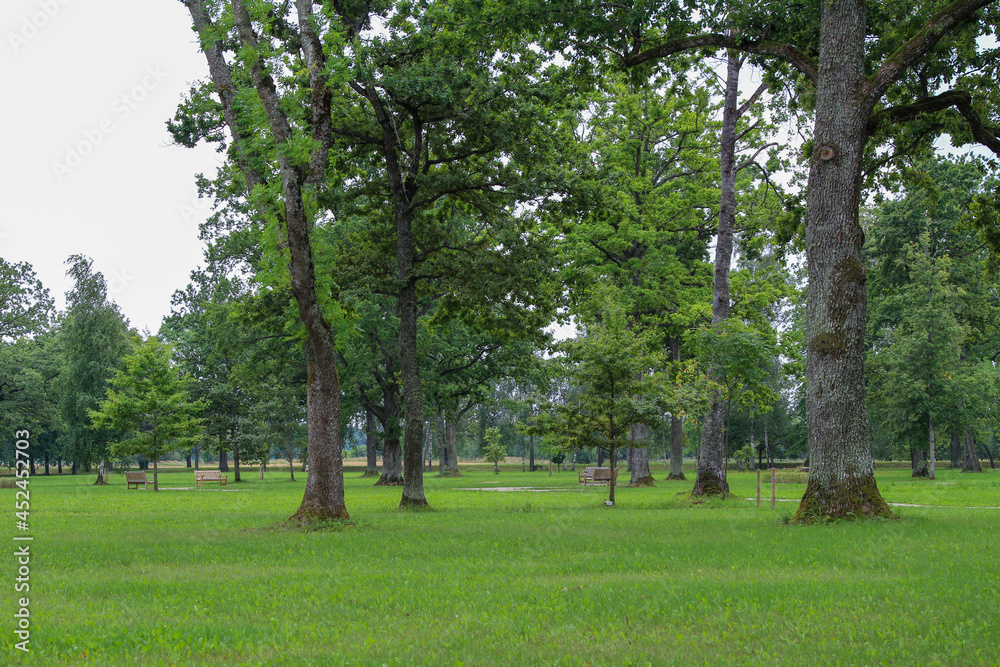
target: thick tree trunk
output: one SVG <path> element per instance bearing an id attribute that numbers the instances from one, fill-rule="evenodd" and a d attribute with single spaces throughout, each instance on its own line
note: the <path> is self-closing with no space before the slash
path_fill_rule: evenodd
<path id="1" fill-rule="evenodd" d="M 220 472 L 229 472 L 230 470 L 228 459 L 228 454 L 227 450 L 220 448 L 219 455 L 219 463 L 218 463 Z"/>
<path id="2" fill-rule="evenodd" d="M 188 468 L 192 468 L 192 454 L 190 453 L 186 455 L 186 467 Z"/>
<path id="3" fill-rule="evenodd" d="M 982 470 L 974 437 L 971 432 L 965 430 L 964 434 L 962 452 L 963 450 L 962 465 L 962 472 L 982 472 Z"/>
<path id="4" fill-rule="evenodd" d="M 645 424 L 634 424 L 631 428 L 631 437 L 636 443 L 643 442 L 647 443 L 647 447 L 629 447 L 632 465 L 629 487 L 655 486 L 649 467 L 649 453 L 648 444 L 650 440 L 650 427 Z"/>
<path id="5" fill-rule="evenodd" d="M 957 429 L 953 429 L 951 432 L 950 455 L 950 469 L 956 469 L 962 466 L 962 461 L 963 457 L 961 440 Z"/>
<path id="6" fill-rule="evenodd" d="M 377 462 L 377 434 L 376 417 L 370 410 L 366 409 L 366 445 L 367 463 L 364 477 L 374 477 L 378 475 Z"/>
<path id="7" fill-rule="evenodd" d="M 327 164 L 331 134 L 330 106 L 332 97 L 322 45 L 312 16 L 313 4 L 305 0 L 296 0 L 302 54 L 309 71 L 309 83 L 312 90 L 312 137 L 319 144 L 308 166 L 293 162 L 288 152 L 278 148 L 278 161 L 282 188 L 283 210 L 275 211 L 284 224 L 285 237 L 278 241 L 288 249 L 290 286 L 306 333 L 305 347 L 308 364 L 307 397 L 307 420 L 309 472 L 302 502 L 292 518 L 299 521 L 349 518 L 344 499 L 340 433 L 341 396 L 332 331 L 324 317 L 318 299 L 310 238 L 311 220 L 306 210 L 303 189 L 320 183 Z M 208 13 L 200 2 L 185 0 L 200 36 L 213 81 L 222 103 L 225 121 L 233 136 L 238 155 L 236 159 L 250 189 L 265 179 L 247 158 L 244 143 L 248 138 L 238 116 L 235 88 L 228 65 L 223 58 L 224 49 Z M 262 104 L 274 142 L 280 147 L 292 141 L 293 133 L 273 81 L 260 58 L 251 58 L 248 63 L 255 91 Z M 235 26 L 241 42 L 253 53 L 260 53 L 251 19 L 243 0 L 231 2 Z"/>
<path id="8" fill-rule="evenodd" d="M 94 485 L 106 485 L 107 481 L 106 464 L 105 459 L 102 458 L 99 463 L 98 470 L 97 478 Z"/>
<path id="9" fill-rule="evenodd" d="M 63 461 L 61 456 L 57 458 L 57 474 L 60 475 L 62 474 L 62 467 Z"/>
<path id="10" fill-rule="evenodd" d="M 44 475 L 46 476 L 50 476 L 50 455 L 47 451 L 44 455 L 44 466 L 45 470 Z"/>
<path id="11" fill-rule="evenodd" d="M 241 482 L 240 456 L 239 447 L 236 438 L 233 438 L 233 456 L 234 478 L 235 483 Z"/>
<path id="12" fill-rule="evenodd" d="M 814 141 L 808 188 L 806 230 L 808 276 L 806 389 L 810 465 L 808 485 L 794 520 L 808 523 L 824 517 L 893 517 L 892 512 L 880 494 L 875 480 L 868 436 L 864 374 L 864 340 L 866 309 L 866 277 L 861 255 L 863 234 L 858 221 L 863 155 L 866 142 L 866 126 L 875 101 L 864 97 L 868 92 L 864 58 L 866 28 L 865 3 L 858 0 L 826 0 L 822 5 Z"/>
<path id="13" fill-rule="evenodd" d="M 684 474 L 683 463 L 683 420 L 677 416 L 671 415 L 670 454 L 670 469 L 668 479 L 678 480 L 682 480 L 686 479 Z"/>
<path id="14" fill-rule="evenodd" d="M 597 454 L 597 461 L 598 467 L 604 467 L 604 459 L 605 453 L 603 448 L 598 447 Z"/>
<path id="15" fill-rule="evenodd" d="M 73 475 L 77 475 L 78 473 L 78 464 L 76 460 L 75 461 L 75 457 L 71 464 L 71 474 Z"/>
<path id="16" fill-rule="evenodd" d="M 929 473 L 927 458 L 927 451 L 922 447 L 917 447 L 911 446 L 910 452 L 911 458 L 911 477 L 927 477 Z"/>
<path id="17" fill-rule="evenodd" d="M 423 422 L 422 389 L 417 356 L 417 309 L 416 286 L 413 276 L 414 255 L 412 233 L 412 222 L 409 212 L 409 202 L 405 200 L 397 202 L 397 254 L 399 278 L 404 285 L 399 294 L 399 350 L 404 411 L 403 456 L 404 480 L 400 508 L 420 508 L 429 506 L 424 493 L 422 460 L 423 440 Z M 394 155 L 396 139 L 390 128 L 385 128 L 389 144 L 385 149 Z M 399 189 L 402 196 L 402 182 Z"/>
<path id="18" fill-rule="evenodd" d="M 383 388 L 383 407 L 385 415 L 383 451 L 383 472 L 375 486 L 401 486 L 403 482 L 402 453 L 399 438 L 399 418 L 398 385 L 392 384 Z"/>
<path id="19" fill-rule="evenodd" d="M 736 176 L 736 143 L 738 86 L 741 61 L 737 53 L 729 50 L 727 60 L 727 75 L 720 143 L 720 207 L 714 266 L 712 318 L 713 325 L 726 320 L 730 310 L 730 292 L 729 277 L 732 255 L 736 210 L 735 180 Z M 724 412 L 722 392 L 716 394 L 704 423 L 704 430 L 693 495 L 725 495 L 728 491 L 725 471 Z"/>

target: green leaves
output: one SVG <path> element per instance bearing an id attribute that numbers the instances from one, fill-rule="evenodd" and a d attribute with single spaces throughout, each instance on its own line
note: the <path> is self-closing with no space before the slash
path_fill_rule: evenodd
<path id="1" fill-rule="evenodd" d="M 153 336 L 137 345 L 134 351 L 125 357 L 125 368 L 117 373 L 105 398 L 97 410 L 88 411 L 96 428 L 122 432 L 126 435 L 110 448 L 116 457 L 139 455 L 155 460 L 174 449 L 184 448 L 196 439 L 201 419 L 197 417 L 202 408 L 201 403 L 190 401 L 187 394 L 188 382 L 172 364 L 172 349 Z"/>

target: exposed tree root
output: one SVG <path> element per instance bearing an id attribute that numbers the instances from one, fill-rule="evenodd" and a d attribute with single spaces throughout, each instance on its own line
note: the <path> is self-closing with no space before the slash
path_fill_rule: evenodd
<path id="1" fill-rule="evenodd" d="M 878 491 L 874 475 L 861 478 L 851 477 L 832 488 L 824 489 L 816 479 L 810 479 L 798 510 L 791 522 L 809 524 L 837 519 L 895 519 L 896 517 Z"/>
<path id="2" fill-rule="evenodd" d="M 654 479 L 651 475 L 639 479 L 629 483 L 628 486 L 630 488 L 643 487 L 655 487 Z"/>

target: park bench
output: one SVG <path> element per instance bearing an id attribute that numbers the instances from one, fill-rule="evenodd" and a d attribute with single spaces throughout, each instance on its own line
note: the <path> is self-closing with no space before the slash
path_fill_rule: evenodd
<path id="1" fill-rule="evenodd" d="M 144 488 L 148 488 L 149 483 L 146 472 L 140 472 L 125 472 L 128 490 L 133 487 L 137 489 L 140 484 L 142 484 Z"/>
<path id="2" fill-rule="evenodd" d="M 617 482 L 618 468 L 596 468 L 594 471 L 593 484 L 598 484 L 609 485 L 613 478 L 615 482 Z"/>
<path id="3" fill-rule="evenodd" d="M 228 479 L 228 475 L 224 475 L 219 471 L 207 470 L 209 471 L 195 471 L 195 475 L 196 487 L 202 486 L 206 482 L 218 482 L 221 486 L 227 484 Z"/>
<path id="4" fill-rule="evenodd" d="M 591 485 L 593 482 L 594 469 L 595 471 L 597 467 L 586 467 L 584 471 L 578 473 L 578 479 L 579 483 L 586 485 Z"/>

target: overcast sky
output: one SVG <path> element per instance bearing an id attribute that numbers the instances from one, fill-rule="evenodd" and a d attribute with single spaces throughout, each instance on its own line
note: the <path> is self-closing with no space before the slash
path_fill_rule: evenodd
<path id="1" fill-rule="evenodd" d="M 220 160 L 211 148 L 188 149 L 171 145 L 165 125 L 190 83 L 207 75 L 207 65 L 197 47 L 186 10 L 178 0 L 2 0 L 0 52 L 5 91 L 0 109 L 0 127 L 4 127 L 0 221 L 0 256 L 9 261 L 28 261 L 61 308 L 71 283 L 65 276 L 65 259 L 74 253 L 90 256 L 109 283 L 111 295 L 135 328 L 156 331 L 169 308 L 171 293 L 187 284 L 190 271 L 201 262 L 202 245 L 198 239 L 198 223 L 204 219 L 207 203 L 198 201 L 194 183 L 197 172 L 212 174 Z"/>

